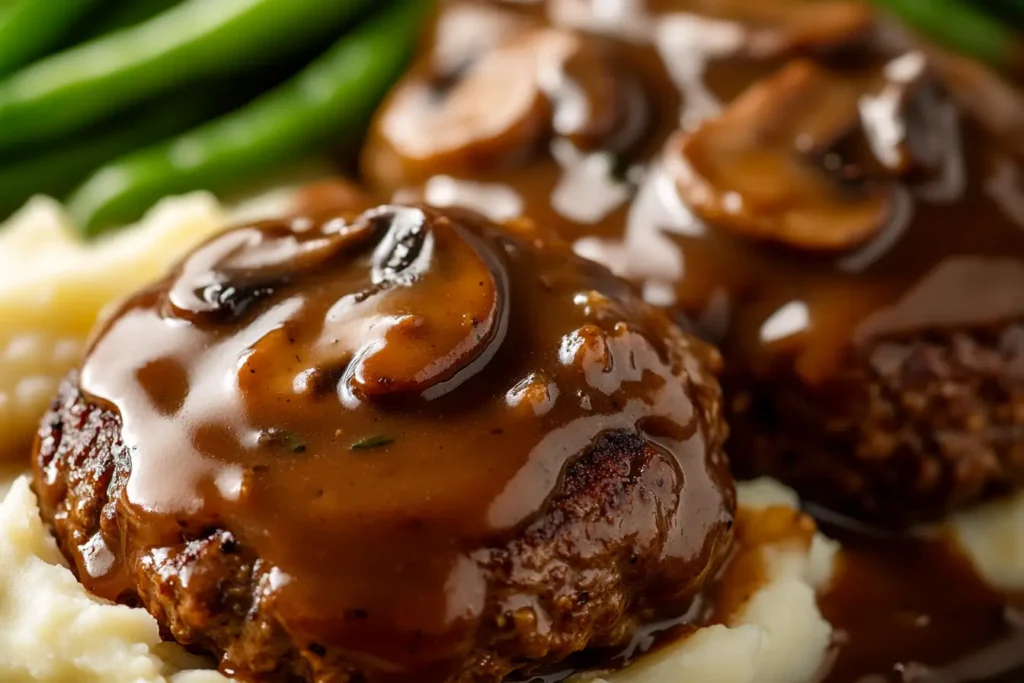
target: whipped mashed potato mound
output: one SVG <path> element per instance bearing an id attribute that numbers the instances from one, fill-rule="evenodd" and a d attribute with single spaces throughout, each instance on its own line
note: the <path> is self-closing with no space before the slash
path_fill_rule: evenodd
<path id="1" fill-rule="evenodd" d="M 16 478 L 0 508 L 0 681 L 15 683 L 224 683 L 229 680 L 208 668 L 210 662 L 189 655 L 176 645 L 161 642 L 156 621 L 143 609 L 115 605 L 92 596 L 76 581 L 42 521 L 27 477 Z M 632 666 L 612 674 L 582 676 L 580 680 L 613 683 L 810 683 L 824 662 L 832 632 L 817 608 L 816 591 L 824 587 L 832 573 L 836 545 L 816 532 L 808 545 L 781 532 L 779 542 L 759 545 L 753 550 L 762 554 L 767 572 L 765 585 L 736 610 L 729 624 L 705 628 L 680 643 L 639 659 Z M 763 481 L 739 487 L 746 518 L 756 517 L 760 510 L 792 509 L 796 496 L 779 484 Z"/>
<path id="2" fill-rule="evenodd" d="M 62 376 L 78 363 L 87 337 L 103 308 L 162 275 L 178 258 L 222 227 L 229 216 L 211 194 L 198 193 L 162 201 L 136 226 L 92 243 L 82 243 L 59 203 L 44 197 L 35 198 L 0 228 L 0 459 L 22 454 Z"/>
<path id="3" fill-rule="evenodd" d="M 187 654 L 179 647 L 161 641 L 157 622 L 144 610 L 114 605 L 89 595 L 72 574 L 39 517 L 38 508 L 27 477 L 16 479 L 0 508 L 0 680 L 9 683 L 222 683 L 228 680 L 216 672 L 200 669 L 205 661 Z"/>
<path id="4" fill-rule="evenodd" d="M 953 537 L 983 578 L 996 589 L 1012 593 L 1024 593 L 1024 490 L 1007 499 L 998 501 L 954 515 L 948 526 Z"/>
<path id="5" fill-rule="evenodd" d="M 825 665 L 832 639 L 832 628 L 818 609 L 816 593 L 826 587 L 832 575 L 838 545 L 815 531 L 810 538 L 772 527 L 792 523 L 798 516 L 778 514 L 781 510 L 795 511 L 799 500 L 792 491 L 771 480 L 762 479 L 738 485 L 740 512 L 737 531 L 740 538 L 745 534 L 744 524 L 768 528 L 768 542 L 755 541 L 747 552 L 759 554 L 765 570 L 763 586 L 738 606 L 724 624 L 703 628 L 676 644 L 661 648 L 641 658 L 622 670 L 606 675 L 584 675 L 578 680 L 609 683 L 811 683 Z M 755 536 L 765 538 L 765 529 L 758 529 Z"/>
<path id="6" fill-rule="evenodd" d="M 163 275 L 180 257 L 233 221 L 262 217 L 290 209 L 290 188 L 243 201 L 228 209 L 208 193 L 200 192 L 162 200 L 136 225 L 90 243 L 82 242 L 59 202 L 45 197 L 36 197 L 0 228 L 0 460 L 21 456 L 30 442 L 38 421 L 63 376 L 79 362 L 89 333 L 105 308 Z"/>

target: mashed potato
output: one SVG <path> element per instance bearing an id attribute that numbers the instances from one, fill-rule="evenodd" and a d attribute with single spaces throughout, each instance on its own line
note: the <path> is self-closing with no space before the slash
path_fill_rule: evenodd
<path id="1" fill-rule="evenodd" d="M 6 683 L 34 682 L 73 683 L 211 683 L 228 680 L 215 672 L 198 670 L 205 661 L 188 655 L 178 647 L 162 643 L 156 621 L 145 610 L 113 605 L 90 596 L 66 567 L 56 545 L 43 526 L 27 477 L 16 480 L 0 508 L 0 679 Z"/>
<path id="2" fill-rule="evenodd" d="M 581 678 L 611 683 L 805 683 L 814 680 L 825 663 L 832 637 L 832 629 L 822 616 L 816 603 L 816 592 L 825 587 L 832 574 L 837 545 L 816 532 L 807 537 L 806 518 L 778 512 L 795 510 L 798 501 L 794 493 L 769 479 L 738 485 L 741 510 L 737 532 L 740 539 L 753 531 L 742 526 L 758 527 L 753 543 L 740 551 L 760 556 L 755 559 L 764 563 L 765 583 L 756 593 L 740 603 L 723 624 L 701 629 L 678 644 L 663 648 L 638 660 L 631 666 L 603 677 L 591 675 Z M 796 524 L 798 528 L 788 529 L 787 524 Z"/>
<path id="3" fill-rule="evenodd" d="M 3 501 L 14 481 L 24 468 L 18 463 L 6 463 L 0 462 L 0 502 Z"/>
<path id="4" fill-rule="evenodd" d="M 21 456 L 62 376 L 79 361 L 86 339 L 103 308 L 156 279 L 189 250 L 233 220 L 255 218 L 289 210 L 290 190 L 285 189 L 240 202 L 229 211 L 208 193 L 195 193 L 162 201 L 137 225 L 90 245 L 80 242 L 60 204 L 43 196 L 33 200 L 0 228 L 0 460 Z"/>
<path id="5" fill-rule="evenodd" d="M 32 201 L 0 229 L 0 441 L 0 458 L 22 454 L 49 399 L 53 396 L 60 378 L 78 362 L 86 339 L 102 308 L 161 275 L 183 253 L 215 232 L 228 217 L 212 196 L 201 193 L 162 202 L 135 228 L 87 246 L 78 240 L 59 204 L 42 196 Z"/>
<path id="6" fill-rule="evenodd" d="M 200 669 L 209 662 L 190 656 L 174 645 L 161 643 L 156 621 L 143 610 L 114 605 L 90 596 L 72 575 L 42 522 L 27 477 L 17 478 L 0 508 L 0 680 L 13 683 L 32 681 L 46 683 L 221 683 L 228 680 L 215 672 Z M 811 681 L 824 660 L 832 632 L 818 610 L 814 594 L 831 576 L 835 545 L 816 533 L 809 544 L 783 540 L 754 547 L 765 563 L 767 583 L 733 612 L 728 624 L 704 629 L 679 644 L 642 658 L 629 668 L 601 678 L 590 675 L 586 679 L 614 683 L 799 683 Z M 759 482 L 749 487 L 741 486 L 741 501 L 749 511 L 793 507 L 794 495 L 775 483 Z M 794 538 L 782 532 L 781 539 Z"/>
<path id="7" fill-rule="evenodd" d="M 1014 593 L 1024 592 L 1024 491 L 1013 497 L 955 515 L 949 525 L 953 536 L 987 582 L 998 589 Z"/>

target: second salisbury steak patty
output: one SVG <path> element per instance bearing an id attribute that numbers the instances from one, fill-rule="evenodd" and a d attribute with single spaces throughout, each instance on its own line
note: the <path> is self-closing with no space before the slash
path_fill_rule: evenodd
<path id="1" fill-rule="evenodd" d="M 80 579 L 99 596 L 141 602 L 178 641 L 217 653 L 224 670 L 272 681 L 498 681 L 510 673 L 537 671 L 589 646 L 624 646 L 641 623 L 684 615 L 722 561 L 730 546 L 734 495 L 722 447 L 724 433 L 714 351 L 684 335 L 605 270 L 525 227 L 509 233 L 470 213 L 386 206 L 355 217 L 262 224 L 226 232 L 199 249 L 166 280 L 130 299 L 97 337 L 80 372 L 69 377 L 41 427 L 35 458 L 36 483 L 44 513 Z"/>

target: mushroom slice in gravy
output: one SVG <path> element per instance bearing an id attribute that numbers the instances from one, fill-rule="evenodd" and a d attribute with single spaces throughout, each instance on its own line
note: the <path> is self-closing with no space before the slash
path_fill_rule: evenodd
<path id="1" fill-rule="evenodd" d="M 858 88 L 808 61 L 797 61 L 747 91 L 721 114 L 691 133 L 678 134 L 668 142 L 668 163 L 682 198 L 705 220 L 744 235 L 808 250 L 829 251 L 847 249 L 863 243 L 882 230 L 892 214 L 893 189 L 885 185 L 873 186 L 859 178 L 845 178 L 832 148 L 858 124 Z"/>

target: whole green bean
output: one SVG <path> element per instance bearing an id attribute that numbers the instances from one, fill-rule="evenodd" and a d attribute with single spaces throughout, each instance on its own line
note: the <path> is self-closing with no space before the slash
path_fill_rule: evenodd
<path id="1" fill-rule="evenodd" d="M 279 164 L 288 163 L 361 127 L 406 63 L 423 16 L 432 3 L 424 0 L 401 0 L 392 7 L 367 21 L 291 80 L 243 108 L 168 143 L 131 154 L 98 171 L 72 194 L 67 206 L 86 236 L 94 236 L 115 225 L 131 222 L 162 196 L 198 189 L 224 190 L 259 177 Z"/>
<path id="2" fill-rule="evenodd" d="M 117 3 L 113 3 L 83 28 L 69 45 L 87 41 L 116 31 L 136 25 L 150 19 L 180 3 L 182 0 L 122 0 Z"/>
<path id="3" fill-rule="evenodd" d="M 911 25 L 950 47 L 995 66 L 1011 68 L 1017 67 L 1021 49 L 1016 34 L 1011 28 L 974 6 L 970 0 L 875 0 L 879 4 L 888 8 Z"/>
<path id="4" fill-rule="evenodd" d="M 85 136 L 80 141 L 34 155 L 23 161 L 0 166 L 0 220 L 18 208 L 34 194 L 44 194 L 62 198 L 92 172 L 107 162 L 141 147 L 159 142 L 185 131 L 222 110 L 219 104 L 208 98 L 194 98 L 177 97 L 169 101 L 149 106 L 135 115 L 118 122 L 117 126 L 102 134 Z"/>
<path id="5" fill-rule="evenodd" d="M 0 76 L 7 75 L 58 46 L 61 40 L 86 13 L 99 4 L 99 0 L 61 0 L 57 1 L 35 0 L 18 0 L 0 6 Z"/>
<path id="6" fill-rule="evenodd" d="M 169 88 L 205 76 L 229 74 L 301 48 L 305 42 L 334 34 L 370 0 L 188 0 L 137 26 L 116 32 L 49 57 L 12 75 L 0 84 L 0 152 L 25 143 L 50 140 L 85 127 L 103 117 Z M 53 1 L 33 0 L 39 4 L 53 6 Z"/>

